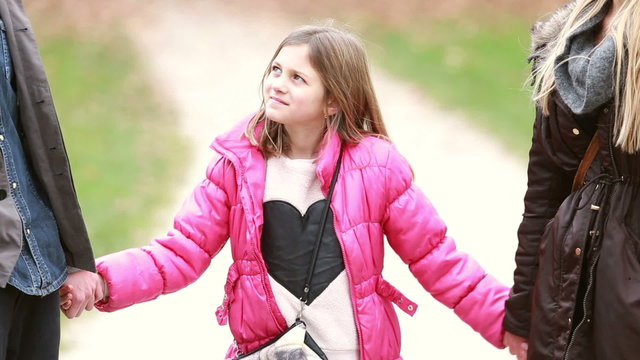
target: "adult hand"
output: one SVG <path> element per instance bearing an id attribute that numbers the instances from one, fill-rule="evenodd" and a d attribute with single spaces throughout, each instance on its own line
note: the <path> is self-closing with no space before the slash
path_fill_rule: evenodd
<path id="1" fill-rule="evenodd" d="M 506 331 L 503 340 L 504 343 L 509 349 L 510 354 L 517 356 L 517 360 L 527 360 L 528 343 L 527 339 L 516 335 Z"/>
<path id="2" fill-rule="evenodd" d="M 70 274 L 64 284 L 60 292 L 61 300 L 61 308 L 65 315 L 70 319 L 80 316 L 84 309 L 88 311 L 92 309 L 95 302 L 103 300 L 104 296 L 103 285 L 103 280 L 98 274 L 84 270 L 80 270 Z"/>

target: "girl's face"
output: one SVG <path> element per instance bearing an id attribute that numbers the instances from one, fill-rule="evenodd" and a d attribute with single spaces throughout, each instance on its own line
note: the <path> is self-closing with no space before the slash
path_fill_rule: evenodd
<path id="1" fill-rule="evenodd" d="M 325 88 L 318 73 L 312 66 L 309 59 L 309 49 L 307 44 L 293 45 L 283 47 L 272 63 L 270 72 L 264 83 L 263 91 L 265 100 L 266 115 L 271 120 L 283 124 L 288 131 L 296 129 L 322 129 L 325 124 L 324 120 L 325 114 L 329 115 L 325 95 Z"/>

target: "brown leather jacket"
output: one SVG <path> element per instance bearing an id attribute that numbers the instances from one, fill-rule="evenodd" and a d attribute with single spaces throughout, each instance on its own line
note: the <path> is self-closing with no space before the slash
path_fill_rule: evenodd
<path id="1" fill-rule="evenodd" d="M 93 254 L 73 183 L 68 159 L 45 72 L 35 40 L 31 24 L 26 15 L 21 0 L 0 1 L 0 15 L 7 29 L 6 33 L 13 61 L 22 130 L 21 134 L 25 152 L 32 165 L 33 175 L 40 183 L 50 202 L 58 227 L 68 265 L 85 270 L 95 271 Z M 20 243 L 0 240 L 0 276 L 8 276 L 15 265 L 16 257 L 20 250 Z M 0 216 L 0 228 L 3 220 Z"/>

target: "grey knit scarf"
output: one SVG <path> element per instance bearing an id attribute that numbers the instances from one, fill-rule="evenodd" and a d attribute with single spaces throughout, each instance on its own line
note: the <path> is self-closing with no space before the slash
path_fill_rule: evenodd
<path id="1" fill-rule="evenodd" d="M 597 47 L 594 43 L 598 32 L 598 24 L 604 19 L 609 7 L 605 6 L 599 13 L 569 35 L 564 52 L 555 59 L 555 77 L 557 89 L 562 99 L 574 113 L 579 114 L 589 113 L 612 98 L 614 93 L 615 40 L 611 36 L 607 36 Z"/>

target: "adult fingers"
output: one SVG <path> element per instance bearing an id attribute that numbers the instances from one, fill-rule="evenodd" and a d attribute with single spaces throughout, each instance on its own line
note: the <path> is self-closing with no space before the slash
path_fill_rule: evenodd
<path id="1" fill-rule="evenodd" d="M 72 319 L 72 315 L 71 317 L 67 309 L 62 309 L 62 311 L 66 318 L 67 317 L 68 319 Z"/>
<path id="2" fill-rule="evenodd" d="M 74 315 L 73 317 L 75 318 L 80 317 L 84 309 L 85 308 L 80 307 Z"/>
<path id="3" fill-rule="evenodd" d="M 82 312 L 83 308 L 76 305 L 72 303 L 67 310 L 63 310 L 63 312 L 67 318 L 72 319 L 77 318 Z"/>
<path id="4" fill-rule="evenodd" d="M 88 301 L 85 306 L 84 309 L 88 311 L 91 311 L 93 309 L 94 305 L 94 301 Z"/>

